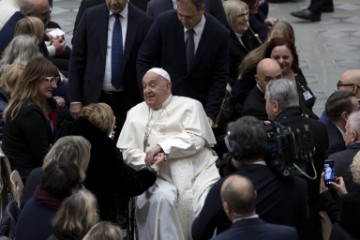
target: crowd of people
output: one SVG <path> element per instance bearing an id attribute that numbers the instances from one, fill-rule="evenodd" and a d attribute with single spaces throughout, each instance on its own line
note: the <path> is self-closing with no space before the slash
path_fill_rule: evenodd
<path id="1" fill-rule="evenodd" d="M 5 214 L 16 214 L 1 211 L 0 232 L 11 239 L 58 240 L 133 239 L 132 224 L 136 224 L 137 239 L 167 240 L 238 239 L 359 239 L 360 165 L 360 70 L 346 70 L 334 86 L 337 90 L 328 97 L 323 114 L 319 116 L 312 110 L 317 99 L 300 68 L 294 30 L 289 22 L 268 17 L 270 1 L 245 0 L 82 0 L 74 26 L 72 47 L 67 46 L 61 26 L 51 20 L 52 0 L 0 0 L 0 5 L 7 13 L 0 18 L 0 134 L 1 148 L 8 159 L 12 170 L 18 171 L 24 186 L 15 218 Z M 320 21 L 322 12 L 334 11 L 332 0 L 312 0 L 309 7 L 292 15 L 309 21 Z M 335 179 L 330 182 L 324 182 L 324 166 L 330 167 L 326 160 L 331 160 Z M 135 202 L 135 213 L 129 206 L 131 197 Z M 324 224 L 323 215 L 328 217 L 328 225 Z"/>

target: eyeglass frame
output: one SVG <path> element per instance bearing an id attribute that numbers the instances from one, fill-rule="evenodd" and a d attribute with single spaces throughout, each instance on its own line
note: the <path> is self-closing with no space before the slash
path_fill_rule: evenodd
<path id="1" fill-rule="evenodd" d="M 343 83 L 339 80 L 336 85 L 338 89 L 340 87 L 345 87 L 354 86 L 354 85 L 358 87 L 359 89 L 360 87 L 358 84 L 354 83 Z"/>
<path id="2" fill-rule="evenodd" d="M 60 77 L 42 77 L 47 80 L 50 85 L 52 82 L 55 82 L 57 85 L 60 80 Z"/>
<path id="3" fill-rule="evenodd" d="M 247 12 L 238 14 L 237 17 L 238 17 L 243 20 L 245 19 L 249 19 L 250 12 L 248 10 Z"/>

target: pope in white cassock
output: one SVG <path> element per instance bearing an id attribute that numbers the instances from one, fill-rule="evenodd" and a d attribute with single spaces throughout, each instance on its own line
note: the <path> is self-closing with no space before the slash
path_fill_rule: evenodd
<path id="1" fill-rule="evenodd" d="M 143 194 L 137 198 L 136 218 L 140 240 L 146 240 L 150 239 L 161 240 L 191 239 L 190 231 L 193 220 L 201 209 L 209 189 L 220 177 L 215 164 L 217 157 L 216 153 L 211 149 L 216 143 L 215 138 L 202 105 L 199 101 L 186 97 L 172 96 L 170 76 L 166 71 L 160 68 L 152 68 L 143 77 L 144 101 L 128 111 L 126 120 L 116 146 L 122 151 L 125 161 L 132 167 L 137 170 L 154 163 L 160 156 L 165 162 L 159 165 L 157 182 Z"/>

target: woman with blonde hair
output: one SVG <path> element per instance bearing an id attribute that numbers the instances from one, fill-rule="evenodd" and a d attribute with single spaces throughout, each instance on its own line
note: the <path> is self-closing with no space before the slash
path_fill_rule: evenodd
<path id="1" fill-rule="evenodd" d="M 228 0 L 223 2 L 224 9 L 231 31 L 229 43 L 229 69 L 230 85 L 232 86 L 234 82 L 239 74 L 239 66 L 243 59 L 251 50 L 255 49 L 261 45 L 257 41 L 255 36 L 249 28 L 249 8 L 247 4 L 241 1 L 237 0 Z"/>
<path id="2" fill-rule="evenodd" d="M 125 163 L 120 152 L 112 138 L 113 138 L 115 119 L 114 113 L 109 105 L 105 103 L 95 103 L 82 107 L 79 118 L 72 123 L 67 134 L 72 135 L 77 135 L 85 137 L 91 144 L 91 151 L 90 160 L 85 179 L 84 186 L 94 194 L 98 200 L 100 219 L 117 223 L 117 213 L 120 204 L 122 210 L 126 212 L 128 207 L 128 202 L 130 197 L 140 195 L 151 186 L 155 183 L 157 174 L 152 168 L 146 167 L 139 171 L 135 171 Z M 121 223 L 123 228 L 127 228 L 127 223 Z M 129 215 L 125 213 L 125 220 Z"/>
<path id="3" fill-rule="evenodd" d="M 20 19 L 16 24 L 14 35 L 14 37 L 19 35 L 22 34 L 26 34 L 35 36 L 36 44 L 40 44 L 42 40 L 44 32 L 44 25 L 42 21 L 37 17 L 31 16 L 27 16 L 27 17 Z"/>
<path id="4" fill-rule="evenodd" d="M 42 57 L 38 57 L 29 62 L 24 69 L 14 90 L 15 94 L 11 95 L 11 99 L 3 114 L 4 120 L 2 149 L 9 159 L 12 169 L 18 170 L 24 182 L 33 169 L 42 165 L 44 157 L 49 149 L 52 142 L 52 135 L 48 113 L 49 109 L 47 99 L 52 97 L 52 93 L 59 79 L 57 68 L 50 62 Z"/>
<path id="5" fill-rule="evenodd" d="M 93 226 L 85 236 L 82 240 L 119 240 L 123 239 L 122 232 L 120 228 L 116 225 L 110 222 L 106 221 L 100 221 Z"/>
<path id="6" fill-rule="evenodd" d="M 55 216 L 52 221 L 53 230 L 53 234 L 47 240 L 79 240 L 83 239 L 84 235 L 91 229 L 91 227 L 97 223 L 99 218 L 97 211 L 97 201 L 94 195 L 89 191 L 85 189 L 77 191 L 63 201 Z"/>
<path id="7" fill-rule="evenodd" d="M 21 65 L 17 65 L 11 64 L 13 65 L 6 65 L 4 69 L 3 68 L 3 73 L 0 77 L 0 141 L 2 141 L 2 135 L 4 122 L 3 117 L 3 112 L 7 106 L 9 102 L 12 93 L 22 72 L 25 66 Z"/>

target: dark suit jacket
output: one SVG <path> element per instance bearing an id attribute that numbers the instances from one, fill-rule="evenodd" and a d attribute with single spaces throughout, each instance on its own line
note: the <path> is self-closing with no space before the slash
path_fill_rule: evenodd
<path id="1" fill-rule="evenodd" d="M 72 44 L 73 42 L 76 34 L 76 30 L 80 21 L 81 17 L 84 13 L 87 8 L 92 7 L 101 4 L 105 3 L 104 2 L 104 0 L 82 0 L 79 7 L 78 13 L 77 13 L 74 25 L 73 33 Z"/>
<path id="2" fill-rule="evenodd" d="M 329 147 L 326 155 L 328 156 L 334 153 L 345 150 L 346 148 L 345 142 L 342 134 L 338 128 L 333 123 L 329 121 L 326 125 L 329 139 Z"/>
<path id="3" fill-rule="evenodd" d="M 80 21 L 81 17 L 87 8 L 102 4 L 104 3 L 104 0 L 82 0 L 80 4 L 78 12 L 75 20 L 73 32 L 73 37 L 71 42 L 73 43 L 73 42 L 75 35 L 76 30 Z M 146 0 L 130 0 L 131 3 L 135 6 L 139 8 L 144 11 L 146 10 Z"/>
<path id="4" fill-rule="evenodd" d="M 139 51 L 137 62 L 137 69 L 139 85 L 142 89 L 142 78 L 147 70 L 155 66 L 161 67 L 167 71 L 171 77 L 172 87 L 172 91 L 174 95 L 187 96 L 199 100 L 203 105 L 207 115 L 214 121 L 219 111 L 222 100 L 224 96 L 228 75 L 228 47 L 229 31 L 210 15 L 205 13 L 206 23 L 196 53 L 192 68 L 188 74 L 186 71 L 186 63 L 184 33 L 184 27 L 178 19 L 177 11 L 168 11 L 158 16 L 149 31 Z"/>
<path id="5" fill-rule="evenodd" d="M 231 85 L 233 85 L 233 82 L 238 78 L 239 72 L 239 68 L 240 64 L 246 55 L 251 51 L 256 48 L 260 45 L 256 39 L 256 38 L 250 30 L 247 30 L 241 37 L 242 42 L 244 43 L 245 47 L 241 44 L 236 35 L 232 30 L 231 33 L 229 45 L 229 77 L 230 77 L 232 81 Z"/>
<path id="6" fill-rule="evenodd" d="M 172 10 L 174 9 L 173 6 L 172 0 L 150 0 L 147 5 L 146 14 L 147 14 L 153 18 L 157 17 L 160 14 L 166 11 Z"/>
<path id="7" fill-rule="evenodd" d="M 24 181 L 34 168 L 42 166 L 44 158 L 49 149 L 52 142 L 52 134 L 49 122 L 40 108 L 33 103 L 25 103 L 20 110 L 17 116 L 13 119 L 6 119 L 3 129 L 3 137 L 2 148 L 5 154 L 9 159 L 12 170 L 14 169 L 18 170 L 20 175 Z"/>
<path id="8" fill-rule="evenodd" d="M 299 97 L 299 104 L 303 112 L 311 118 L 316 120 L 320 118 L 311 110 L 315 102 L 316 98 L 315 96 L 309 87 L 303 74 L 300 68 L 292 68 L 295 75 L 297 90 Z M 257 64 L 250 67 L 245 71 L 240 80 L 236 81 L 232 89 L 233 99 L 233 105 L 242 105 L 245 101 L 247 97 L 252 89 L 256 85 L 256 81 L 255 79 Z M 233 119 L 237 119 L 240 116 L 238 112 L 234 112 Z"/>
<path id="9" fill-rule="evenodd" d="M 335 174 L 337 176 L 342 176 L 348 192 L 356 191 L 360 191 L 360 185 L 354 183 L 352 179 L 352 175 L 349 168 L 351 163 L 352 163 L 353 159 L 356 154 L 360 149 L 360 142 L 355 142 L 357 143 L 352 143 L 347 146 L 346 150 L 332 154 L 327 159 L 334 160 Z"/>
<path id="10" fill-rule="evenodd" d="M 12 40 L 14 35 L 15 29 L 17 22 L 24 17 L 19 10 L 13 14 L 0 31 L 0 54 L 1 56 L 3 52 L 7 46 L 11 41 Z M 45 44 L 43 40 L 39 45 L 39 49 L 42 54 L 47 58 L 49 57 L 49 54 Z"/>
<path id="11" fill-rule="evenodd" d="M 261 121 L 268 120 L 268 118 L 265 107 L 266 103 L 265 99 L 264 98 L 264 94 L 256 85 L 251 91 L 245 101 L 242 108 L 242 116 L 250 115 L 255 117 Z"/>
<path id="12" fill-rule="evenodd" d="M 108 27 L 109 11 L 105 3 L 97 6 L 87 9 L 81 18 L 74 41 L 73 49 L 70 62 L 69 79 L 69 102 L 76 101 L 86 104 L 97 102 L 101 94 L 105 69 L 107 47 Z M 136 57 L 141 44 L 151 24 L 151 18 L 128 2 L 128 22 L 126 38 L 124 47 L 123 84 L 124 96 L 126 107 L 129 108 L 141 101 L 140 93 L 137 85 L 136 76 Z"/>
<path id="13" fill-rule="evenodd" d="M 221 0 L 205 0 L 205 3 L 206 11 L 220 21 L 224 26 L 228 26 L 227 18 Z"/>
<path id="14" fill-rule="evenodd" d="M 256 209 L 258 215 L 266 222 L 296 227 L 300 234 L 302 234 L 308 212 L 306 193 L 306 182 L 302 179 L 295 177 L 282 178 L 278 177 L 264 165 L 256 164 L 244 164 L 234 173 L 249 178 L 252 182 L 257 192 Z M 192 235 L 193 239 L 201 240 L 211 238 L 216 228 L 218 234 L 222 232 L 230 227 L 231 223 L 227 217 L 223 209 L 220 191 L 222 183 L 227 179 L 223 178 L 216 182 L 210 190 L 207 196 L 202 210 L 199 215 L 194 221 L 192 225 Z"/>
<path id="15" fill-rule="evenodd" d="M 350 192 L 346 194 L 341 197 L 340 206 L 339 219 L 338 223 L 341 227 L 355 238 L 360 240 L 360 232 L 359 228 L 360 216 L 360 191 L 355 191 L 357 192 Z M 333 232 L 331 235 L 333 236 Z M 332 238 L 335 239 L 337 238 Z"/>
<path id="16" fill-rule="evenodd" d="M 18 21 L 23 18 L 23 15 L 18 11 L 13 14 L 0 31 L 0 56 L 2 56 L 3 52 L 7 46 L 11 41 L 13 37 L 17 21 Z"/>
<path id="17" fill-rule="evenodd" d="M 309 222 L 308 235 L 305 239 L 317 239 L 321 238 L 320 225 L 319 210 L 320 206 L 320 196 L 319 191 L 321 174 L 323 170 L 323 164 L 325 159 L 325 155 L 328 148 L 328 137 L 326 127 L 324 124 L 319 121 L 312 119 L 304 117 L 300 108 L 298 107 L 290 107 L 285 109 L 281 112 L 275 117 L 274 121 L 290 127 L 294 131 L 299 128 L 299 129 L 303 129 L 305 124 L 308 125 L 312 133 L 313 139 L 315 146 L 315 154 L 313 158 L 313 162 L 315 167 L 316 173 L 316 179 L 314 180 L 304 177 L 308 183 L 308 193 L 310 212 L 311 217 Z M 306 172 L 311 176 L 315 176 L 312 166 L 309 162 L 306 166 Z"/>
<path id="18" fill-rule="evenodd" d="M 172 0 L 150 0 L 147 5 L 146 13 L 150 16 L 154 18 L 156 17 L 161 13 L 170 10 L 174 9 L 173 6 Z M 220 22 L 224 24 L 224 26 L 228 26 L 226 15 L 224 10 L 222 4 L 221 0 L 205 0 L 206 12 L 212 15 L 220 21 Z"/>
<path id="19" fill-rule="evenodd" d="M 239 220 L 232 224 L 230 228 L 213 238 L 213 240 L 229 240 L 240 239 L 249 240 L 253 239 L 282 240 L 295 240 L 299 239 L 298 235 L 295 228 L 287 226 L 271 224 L 267 223 L 259 218 L 251 218 L 247 219 Z"/>

